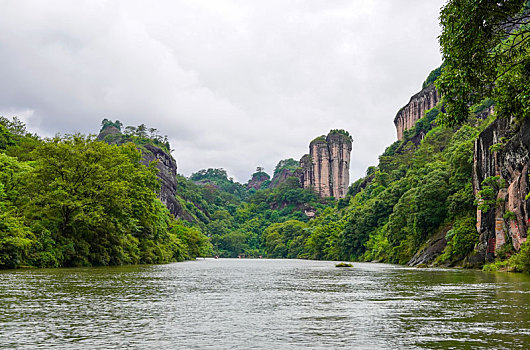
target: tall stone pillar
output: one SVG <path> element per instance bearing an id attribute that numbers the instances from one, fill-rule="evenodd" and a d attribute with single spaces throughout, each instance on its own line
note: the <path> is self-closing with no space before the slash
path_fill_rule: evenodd
<path id="1" fill-rule="evenodd" d="M 326 137 L 322 136 L 317 138 L 310 143 L 310 154 L 303 157 L 300 161 L 302 169 L 301 182 L 305 188 L 313 188 L 319 196 L 326 197 L 345 198 L 349 185 L 349 171 L 350 155 L 352 148 L 352 142 L 351 137 L 346 131 L 333 130 Z"/>

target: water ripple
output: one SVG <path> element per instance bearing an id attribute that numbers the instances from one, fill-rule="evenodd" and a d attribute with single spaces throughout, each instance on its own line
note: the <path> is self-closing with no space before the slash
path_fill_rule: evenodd
<path id="1" fill-rule="evenodd" d="M 75 349 L 95 348 L 108 349 L 135 348 L 182 349 L 331 349 L 425 349 L 490 348 L 503 349 L 526 348 L 530 342 L 530 277 L 522 275 L 489 273 L 466 270 L 432 269 L 414 269 L 392 265 L 355 263 L 353 269 L 336 269 L 333 262 L 290 260 L 272 260 L 206 259 L 197 261 L 157 266 L 141 266 L 106 268 L 52 269 L 0 272 L 0 348 Z"/>

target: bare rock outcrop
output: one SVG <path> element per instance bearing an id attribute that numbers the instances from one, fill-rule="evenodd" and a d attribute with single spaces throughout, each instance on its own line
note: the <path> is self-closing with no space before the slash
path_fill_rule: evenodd
<path id="1" fill-rule="evenodd" d="M 310 143 L 310 153 L 302 157 L 300 161 L 301 170 L 300 181 L 304 188 L 312 188 L 322 197 L 327 197 L 344 198 L 348 190 L 349 182 L 349 169 L 350 155 L 352 148 L 352 141 L 350 136 L 346 134 L 335 132 L 330 132 L 326 137 L 322 136 L 317 138 Z"/>
<path id="2" fill-rule="evenodd" d="M 480 235 L 479 242 L 475 248 L 475 253 L 470 259 L 471 265 L 477 265 L 494 260 L 497 251 L 510 241 L 514 249 L 518 251 L 522 243 L 526 241 L 528 229 L 530 225 L 530 199 L 524 199 L 530 191 L 529 178 L 530 152 L 530 120 L 526 120 L 520 125 L 506 119 L 497 119 L 480 134 L 475 143 L 473 174 L 473 184 L 475 195 L 483 188 L 482 182 L 489 177 L 499 176 L 501 185 L 494 203 L 485 213 L 477 208 L 477 229 Z"/>
<path id="3" fill-rule="evenodd" d="M 411 260 L 406 265 L 413 266 L 426 266 L 432 264 L 439 255 L 442 254 L 447 244 L 446 235 L 450 227 L 445 227 L 437 232 L 434 236 L 429 239 L 420 250 L 418 250 Z"/>
<path id="4" fill-rule="evenodd" d="M 155 165 L 158 170 L 157 176 L 160 180 L 160 192 L 158 196 L 162 202 L 176 218 L 185 220 L 191 222 L 195 220 L 182 206 L 180 202 L 176 199 L 177 189 L 177 183 L 176 179 L 177 171 L 177 165 L 175 159 L 169 154 L 160 148 L 150 144 L 146 144 L 142 153 L 143 158 L 140 162 L 147 166 L 151 162 L 156 161 Z"/>
<path id="5" fill-rule="evenodd" d="M 394 123 L 396 128 L 398 141 L 403 139 L 404 131 L 413 128 L 417 120 L 421 119 L 426 111 L 436 106 L 440 98 L 434 86 L 435 85 L 429 85 L 416 94 L 412 96 L 408 104 L 399 110 L 394 120 Z"/>

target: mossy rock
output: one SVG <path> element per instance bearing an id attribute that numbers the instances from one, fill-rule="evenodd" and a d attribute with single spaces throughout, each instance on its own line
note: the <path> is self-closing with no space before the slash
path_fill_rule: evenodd
<path id="1" fill-rule="evenodd" d="M 342 262 L 335 265 L 337 267 L 353 267 L 353 265 L 349 263 L 346 263 Z"/>

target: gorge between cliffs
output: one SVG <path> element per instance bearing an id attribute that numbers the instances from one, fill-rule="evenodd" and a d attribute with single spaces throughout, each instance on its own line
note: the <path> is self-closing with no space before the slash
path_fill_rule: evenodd
<path id="1" fill-rule="evenodd" d="M 4 84 L 0 85 L 0 349 L 508 349 L 528 349 L 530 342 L 530 22 L 530 0 L 447 0 L 434 16 L 431 2 L 381 1 L 332 2 L 282 1 L 112 1 L 3 3 L 0 13 L 0 70 Z M 435 61 L 427 60 L 429 44 L 423 37 L 434 17 L 438 32 Z"/>
<path id="2" fill-rule="evenodd" d="M 187 178 L 179 174 L 168 140 L 146 125 L 124 127 L 120 121 L 103 120 L 98 137 L 75 135 L 43 140 L 26 132 L 25 127 L 18 119 L 2 119 L 3 206 L 9 222 L 0 265 L 5 268 L 24 266 L 46 267 L 114 265 L 179 261 L 200 256 L 290 258 L 325 260 L 374 261 L 423 266 L 454 266 L 527 271 L 530 204 L 529 195 L 530 125 L 528 119 L 497 117 L 495 102 L 485 99 L 473 107 L 470 117 L 463 123 L 450 127 L 439 122 L 445 107 L 435 85 L 439 68 L 429 75 L 423 86 L 396 115 L 394 121 L 398 138 L 379 158 L 379 164 L 368 168 L 364 177 L 350 184 L 349 171 L 354 141 L 348 130 L 336 129 L 309 142 L 309 153 L 296 160 L 292 158 L 279 161 L 271 176 L 259 166 L 246 184 L 235 182 L 222 167 L 199 170 Z"/>

